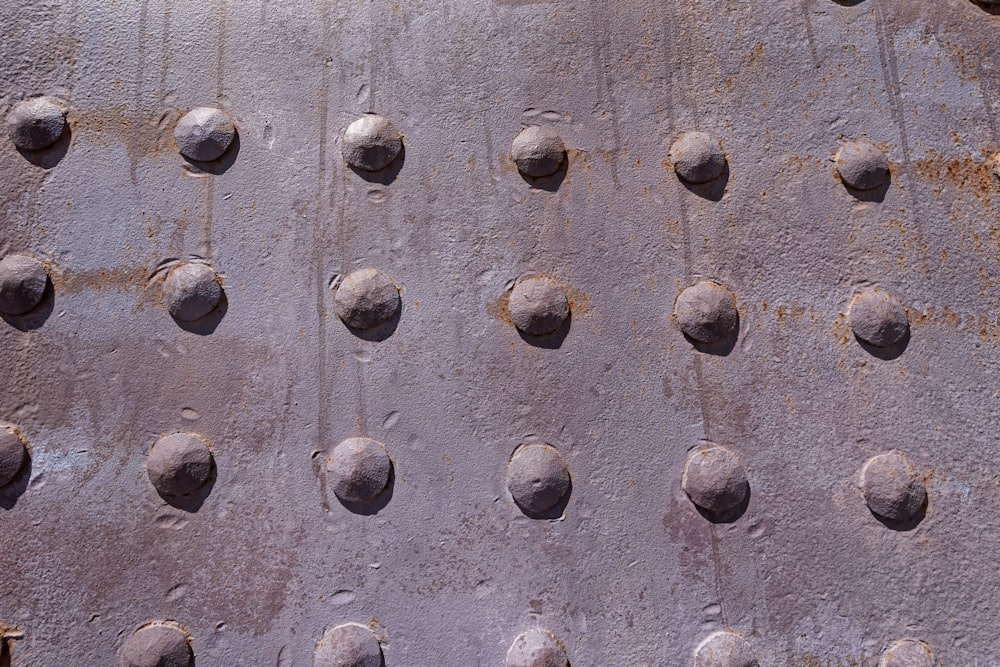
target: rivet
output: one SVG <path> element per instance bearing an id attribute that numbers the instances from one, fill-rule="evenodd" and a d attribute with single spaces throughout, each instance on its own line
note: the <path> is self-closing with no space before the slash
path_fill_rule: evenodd
<path id="1" fill-rule="evenodd" d="M 721 515 L 725 514 L 745 504 L 749 498 L 750 488 L 746 474 L 736 454 L 726 448 L 718 446 L 707 446 L 692 451 L 687 459 L 682 476 L 682 488 L 693 503 L 704 510 Z"/>
<path id="2" fill-rule="evenodd" d="M 557 506 L 569 493 L 571 485 L 570 474 L 558 450 L 547 444 L 527 444 L 517 448 L 511 458 L 507 472 L 507 487 L 516 504 L 528 515 L 540 515 Z"/>
<path id="3" fill-rule="evenodd" d="M 387 276 L 374 268 L 366 268 L 354 272 L 345 277 L 337 287 L 334 296 L 334 309 L 338 317 L 350 328 L 358 330 L 370 329 L 390 320 L 400 311 L 401 303 L 398 286 Z"/>
<path id="4" fill-rule="evenodd" d="M 995 180 L 995 184 L 1000 188 L 1000 153 L 996 153 L 990 160 L 991 170 Z M 1000 4 L 1000 0 L 998 0 L 998 4 Z"/>
<path id="5" fill-rule="evenodd" d="M 314 655 L 314 666 L 319 667 L 383 667 L 384 661 L 380 644 L 369 628 L 357 623 L 346 623 L 327 630 L 316 647 Z"/>
<path id="6" fill-rule="evenodd" d="M 908 317 L 906 311 L 898 299 L 884 290 L 873 288 L 856 295 L 851 301 L 848 314 L 851 328 L 855 336 L 861 341 L 880 348 L 891 347 L 903 340 L 909 329 Z"/>
<path id="7" fill-rule="evenodd" d="M 905 639 L 896 641 L 885 651 L 879 663 L 879 667 L 934 667 L 935 661 L 933 652 L 929 645 L 921 641 Z"/>
<path id="8" fill-rule="evenodd" d="M 391 471 L 391 462 L 382 444 L 370 438 L 364 437 L 352 437 L 341 442 L 328 454 L 327 463 L 328 479 L 336 496 L 343 501 L 358 503 L 370 501 L 380 494 L 388 485 Z"/>
<path id="9" fill-rule="evenodd" d="M 44 97 L 37 97 L 19 102 L 7 118 L 9 136 L 17 148 L 28 151 L 42 150 L 54 144 L 62 135 L 66 127 L 65 110 L 64 106 L 52 98 Z"/>
<path id="10" fill-rule="evenodd" d="M 169 312 L 175 319 L 187 322 L 193 322 L 211 313 L 219 305 L 222 295 L 222 289 L 217 275 L 211 267 L 201 262 L 183 262 L 171 268 L 163 284 L 164 297 Z"/>
<path id="11" fill-rule="evenodd" d="M 559 329 L 569 315 L 570 306 L 563 288 L 553 279 L 546 277 L 533 277 L 519 280 L 509 295 L 508 308 L 512 322 L 522 332 L 529 335 L 540 336 L 552 333 Z"/>
<path id="12" fill-rule="evenodd" d="M 676 172 L 681 178 L 690 183 L 699 184 L 714 180 L 722 174 L 726 165 L 726 158 L 718 140 L 708 133 L 699 131 L 683 133 L 672 145 L 670 149 L 670 157 Z"/>
<path id="13" fill-rule="evenodd" d="M 13 316 L 21 315 L 35 308 L 42 301 L 48 282 L 48 275 L 42 264 L 28 256 L 14 254 L 0 260 L 0 313 Z"/>
<path id="14" fill-rule="evenodd" d="M 380 171 L 392 163 L 399 155 L 403 147 L 401 135 L 392 123 L 385 117 L 373 114 L 368 114 L 356 120 L 347 127 L 342 140 L 342 153 L 347 164 L 357 169 L 371 172 Z"/>
<path id="15" fill-rule="evenodd" d="M 181 496 L 191 494 L 205 484 L 211 475 L 213 463 L 213 457 L 204 440 L 198 435 L 191 433 L 176 433 L 159 438 L 155 443 L 147 456 L 146 467 L 150 482 L 159 493 L 172 496 Z"/>
<path id="16" fill-rule="evenodd" d="M 177 123 L 174 135 L 180 153 L 191 160 L 205 162 L 215 160 L 222 156 L 233 142 L 236 134 L 235 122 L 230 115 L 219 109 L 211 107 L 198 107 L 185 114 Z"/>
<path id="17" fill-rule="evenodd" d="M 697 342 L 707 344 L 715 344 L 736 336 L 739 318 L 734 295 L 724 287 L 712 281 L 703 280 L 684 289 L 678 297 L 675 306 L 675 315 L 682 332 L 687 336 Z"/>
<path id="18" fill-rule="evenodd" d="M 870 141 L 862 140 L 845 143 L 838 152 L 835 158 L 836 170 L 841 180 L 846 186 L 859 191 L 870 190 L 878 188 L 887 182 L 890 175 L 888 159 L 884 153 Z"/>
<path id="19" fill-rule="evenodd" d="M 11 483 L 21 470 L 27 457 L 27 449 L 24 441 L 15 429 L 9 425 L 0 425 L 0 487 L 4 487 Z"/>
<path id="20" fill-rule="evenodd" d="M 758 662 L 748 642 L 739 634 L 729 631 L 717 631 L 705 638 L 696 648 L 694 661 L 695 667 L 758 667 Z"/>
<path id="21" fill-rule="evenodd" d="M 563 141 L 555 131 L 549 128 L 537 126 L 531 126 L 521 131 L 512 142 L 511 155 L 519 171 L 526 176 L 537 178 L 551 175 L 558 171 L 566 157 L 566 151 Z"/>
<path id="22" fill-rule="evenodd" d="M 178 627 L 169 622 L 155 622 L 138 629 L 125 643 L 122 650 L 122 667 L 193 667 L 194 657 L 187 635 Z"/>
<path id="23" fill-rule="evenodd" d="M 505 667 L 568 667 L 569 661 L 565 650 L 562 645 L 552 633 L 543 629 L 534 629 L 522 633 L 515 638 L 507 653 Z"/>
<path id="24" fill-rule="evenodd" d="M 927 493 L 923 479 L 909 462 L 902 451 L 892 450 L 870 458 L 863 466 L 861 472 L 861 486 L 865 500 L 870 510 L 879 517 L 895 522 L 905 522 L 918 514 L 927 503 Z"/>

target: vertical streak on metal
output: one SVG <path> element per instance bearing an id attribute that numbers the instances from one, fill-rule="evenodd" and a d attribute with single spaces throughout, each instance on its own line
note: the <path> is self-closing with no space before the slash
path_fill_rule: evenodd
<path id="1" fill-rule="evenodd" d="M 144 76 L 144 57 L 148 50 L 147 38 L 148 0 L 142 0 L 139 7 L 139 18 L 137 42 L 137 51 L 134 93 L 135 111 L 137 116 L 141 117 L 142 88 Z M 137 173 L 139 146 L 141 142 L 142 122 L 135 122 L 131 124 L 130 143 L 128 147 L 129 161 L 129 174 L 132 185 L 138 185 Z"/>
<path id="2" fill-rule="evenodd" d="M 608 114 L 612 122 L 613 147 L 611 163 L 611 174 L 615 189 L 620 189 L 618 170 L 618 163 L 622 147 L 622 139 L 618 119 L 617 106 L 613 89 L 613 81 L 609 73 L 609 66 L 605 53 L 609 39 L 609 23 L 599 8 L 604 6 L 597 2 L 591 5 L 591 15 L 593 30 L 593 40 L 592 57 L 595 69 L 600 72 L 600 81 L 602 85 L 598 89 L 598 100 L 602 107 L 606 100 Z"/>
<path id="3" fill-rule="evenodd" d="M 317 192 L 316 196 L 317 208 L 313 228 L 312 253 L 315 275 L 317 321 L 316 326 L 317 348 L 316 368 L 317 378 L 317 418 L 316 422 L 317 450 L 325 452 L 328 423 L 330 391 L 327 375 L 326 334 L 326 306 L 327 287 L 324 278 L 324 255 L 326 247 L 324 224 L 329 212 L 329 202 L 326 196 L 327 184 L 327 139 L 329 96 L 329 69 L 324 55 L 319 62 L 321 69 L 321 82 L 317 100 L 318 120 Z M 324 51 L 330 47 L 331 37 L 331 23 L 329 3 L 321 3 L 322 34 Z"/>
<path id="4" fill-rule="evenodd" d="M 376 96 L 376 69 L 375 64 L 377 59 L 375 19 L 376 9 L 374 0 L 369 0 L 368 7 L 368 37 L 369 41 L 368 56 L 366 59 L 366 65 L 368 69 L 369 91 L 367 112 L 377 112 L 380 110 Z"/>
<path id="5" fill-rule="evenodd" d="M 821 63 L 817 50 L 814 35 L 814 30 L 811 17 L 811 11 L 815 0 L 801 0 L 800 6 L 802 11 L 807 39 L 813 63 L 816 69 L 820 69 Z"/>

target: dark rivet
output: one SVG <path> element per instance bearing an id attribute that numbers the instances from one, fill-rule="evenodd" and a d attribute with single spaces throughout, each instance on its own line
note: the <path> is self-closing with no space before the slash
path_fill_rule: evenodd
<path id="1" fill-rule="evenodd" d="M 198 107 L 188 112 L 179 120 L 175 129 L 175 139 L 180 153 L 192 161 L 211 161 L 220 158 L 233 142 L 236 132 L 235 124 L 231 116 L 219 109 L 210 107 Z"/>
<path id="2" fill-rule="evenodd" d="M 164 298 L 171 316 L 178 320 L 189 322 L 195 321 L 211 313 L 218 305 L 221 299 L 222 291 L 218 276 L 210 266 L 201 262 L 184 262 L 171 268 L 164 282 Z"/>
<path id="3" fill-rule="evenodd" d="M 559 135 L 552 129 L 538 126 L 532 126 L 521 131 L 515 138 L 512 144 L 511 155 L 520 172 L 527 176 L 538 178 L 550 175 L 558 171 L 566 156 L 566 150 L 563 142 Z"/>
<path id="4" fill-rule="evenodd" d="M 689 455 L 682 476 L 682 488 L 694 504 L 703 509 L 718 514 L 723 514 L 746 503 L 750 492 L 749 483 L 745 472 L 737 456 L 727 448 L 716 446 L 708 446 L 695 450 Z"/>
<path id="5" fill-rule="evenodd" d="M 327 630 L 316 647 L 313 664 L 317 667 L 383 667 L 384 662 L 380 644 L 368 627 L 357 623 L 346 623 Z"/>
<path id="6" fill-rule="evenodd" d="M 896 522 L 905 522 L 915 516 L 924 506 L 927 501 L 927 493 L 923 479 L 909 462 L 902 451 L 893 450 L 888 452 L 874 456 L 865 463 L 861 471 L 861 485 L 866 503 L 873 513 L 885 519 Z"/>
<path id="7" fill-rule="evenodd" d="M 890 176 L 888 159 L 884 153 L 871 142 L 864 140 L 845 143 L 838 152 L 835 158 L 836 170 L 842 182 L 852 189 L 864 191 L 878 188 L 886 183 Z"/>
<path id="8" fill-rule="evenodd" d="M 43 265 L 32 258 L 24 255 L 9 255 L 0 261 L 0 313 L 13 316 L 21 315 L 35 308 L 42 301 L 48 282 L 48 275 Z"/>
<path id="9" fill-rule="evenodd" d="M 343 135 L 342 146 L 342 153 L 346 163 L 357 169 L 372 172 L 384 169 L 396 159 L 402 150 L 402 137 L 393 124 L 387 119 L 379 115 L 370 114 L 362 117 L 350 124 Z"/>
<path id="10" fill-rule="evenodd" d="M 152 484 L 160 494 L 175 496 L 187 495 L 195 491 L 205 484 L 211 474 L 213 462 L 213 457 L 204 440 L 192 433 L 175 433 L 161 438 L 154 444 L 147 457 L 146 467 L 148 476 Z"/>
<path id="11" fill-rule="evenodd" d="M 563 288 L 555 281 L 547 277 L 533 277 L 518 281 L 509 296 L 508 307 L 512 323 L 522 332 L 529 335 L 539 336 L 553 333 L 563 324 L 570 312 L 570 306 Z"/>
<path id="12" fill-rule="evenodd" d="M 515 638 L 507 653 L 505 667 L 568 667 L 569 661 L 565 649 L 553 634 L 543 629 L 534 629 L 522 633 Z"/>
<path id="13" fill-rule="evenodd" d="M 695 651 L 695 667 L 758 667 L 758 662 L 749 644 L 741 635 L 728 631 L 718 631 L 711 634 L 699 644 Z"/>
<path id="14" fill-rule="evenodd" d="M 873 346 L 883 348 L 892 346 L 902 341 L 909 329 L 908 317 L 905 309 L 898 299 L 884 290 L 873 288 L 856 295 L 851 301 L 848 314 L 852 331 L 858 339 Z"/>
<path id="15" fill-rule="evenodd" d="M 401 304 L 399 289 L 389 277 L 374 268 L 357 270 L 345 277 L 337 287 L 334 296 L 334 309 L 338 317 L 350 328 L 360 330 L 371 329 L 395 317 L 399 311 Z"/>
<path id="16" fill-rule="evenodd" d="M 328 478 L 332 488 L 337 497 L 346 502 L 366 502 L 372 500 L 384 490 L 388 484 L 391 470 L 391 462 L 382 444 L 370 438 L 364 437 L 354 437 L 342 441 L 328 454 L 327 465 Z"/>
<path id="17" fill-rule="evenodd" d="M 670 157 L 676 172 L 681 178 L 690 183 L 697 184 L 709 182 L 720 176 L 724 171 L 726 164 L 726 159 L 718 140 L 706 132 L 695 131 L 683 134 L 673 143 L 670 149 Z"/>
<path id="18" fill-rule="evenodd" d="M 122 651 L 122 667 L 193 667 L 194 657 L 187 635 L 178 627 L 168 622 L 156 622 L 139 629 L 126 641 Z"/>
<path id="19" fill-rule="evenodd" d="M 57 141 L 63 133 L 66 125 L 65 110 L 62 104 L 48 97 L 38 97 L 22 101 L 17 104 L 7 118 L 8 132 L 13 143 L 21 150 L 36 151 L 49 147 Z"/>
<path id="20" fill-rule="evenodd" d="M 9 425 L 0 425 L 0 487 L 6 486 L 18 475 L 27 457 L 27 449 L 24 441 L 15 428 Z"/>
<path id="21" fill-rule="evenodd" d="M 682 332 L 695 341 L 706 344 L 718 343 L 736 335 L 739 319 L 734 295 L 723 286 L 713 282 L 703 280 L 683 290 L 676 300 L 675 315 Z"/>
<path id="22" fill-rule="evenodd" d="M 934 667 L 935 661 L 933 652 L 927 644 L 921 641 L 905 639 L 894 642 L 884 653 L 879 663 L 879 667 Z"/>
<path id="23" fill-rule="evenodd" d="M 569 472 L 558 450 L 547 444 L 531 444 L 520 446 L 514 453 L 509 464 L 507 474 L 507 487 L 517 505 L 530 514 L 542 514 L 556 506 L 569 493 L 571 480 Z"/>

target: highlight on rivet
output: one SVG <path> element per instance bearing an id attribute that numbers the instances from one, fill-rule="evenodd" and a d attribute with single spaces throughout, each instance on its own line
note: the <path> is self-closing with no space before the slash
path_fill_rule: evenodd
<path id="1" fill-rule="evenodd" d="M 7 125 L 9 136 L 17 148 L 27 151 L 38 151 L 49 147 L 59 140 L 66 128 L 66 109 L 63 103 L 53 98 L 43 96 L 28 99 L 18 103 L 7 117 Z"/>
<path id="2" fill-rule="evenodd" d="M 909 462 L 904 452 L 896 450 L 891 450 L 868 459 L 861 469 L 861 486 L 865 500 L 871 512 L 878 516 L 893 522 L 903 523 L 917 516 L 927 504 L 927 491 L 922 475 Z"/>
<path id="3" fill-rule="evenodd" d="M 904 639 L 893 642 L 883 654 L 878 667 L 935 667 L 935 658 L 931 647 L 923 641 Z"/>
<path id="4" fill-rule="evenodd" d="M 508 297 L 508 310 L 515 327 L 523 333 L 533 336 L 540 336 L 553 333 L 561 327 L 570 313 L 570 305 L 564 289 L 552 278 L 541 276 L 524 278 L 518 281 Z"/>
<path id="5" fill-rule="evenodd" d="M 750 645 L 744 637 L 734 632 L 722 630 L 714 632 L 704 639 L 695 649 L 694 663 L 695 667 L 758 667 L 758 661 Z"/>
<path id="6" fill-rule="evenodd" d="M 350 622 L 328 629 L 314 649 L 314 667 L 383 667 L 384 661 L 380 643 L 368 627 L 358 623 Z"/>
<path id="7" fill-rule="evenodd" d="M 367 437 L 352 437 L 341 442 L 328 453 L 327 460 L 327 469 L 328 481 L 335 494 L 340 500 L 351 503 L 361 503 L 371 501 L 387 488 L 390 478 L 392 464 L 383 444 Z"/>
<path id="8" fill-rule="evenodd" d="M 27 255 L 15 254 L 6 256 L 0 263 L 0 313 L 12 316 L 22 315 L 34 309 L 41 303 L 48 285 L 48 275 L 43 265 Z"/>
<path id="9" fill-rule="evenodd" d="M 23 468 L 28 456 L 26 443 L 21 435 L 13 425 L 7 424 L 0 424 L 0 488 L 5 487 L 15 479 Z"/>
<path id="10" fill-rule="evenodd" d="M 750 486 L 743 466 L 735 453 L 724 447 L 712 445 L 699 448 L 689 453 L 682 476 L 682 488 L 691 501 L 700 508 L 714 514 L 723 515 L 745 505 L 750 496 Z"/>
<path id="11" fill-rule="evenodd" d="M 883 151 L 866 139 L 847 143 L 842 146 L 835 157 L 835 169 L 841 180 L 847 187 L 861 191 L 871 190 L 881 187 L 889 180 L 890 172 L 888 160 Z"/>
<path id="12" fill-rule="evenodd" d="M 232 117 L 220 109 L 212 107 L 198 107 L 185 114 L 177 123 L 174 135 L 180 153 L 191 160 L 205 162 L 216 160 L 222 156 L 231 145 L 236 135 L 236 125 Z"/>
<path id="13" fill-rule="evenodd" d="M 351 123 L 347 128 L 342 139 L 342 154 L 346 163 L 354 168 L 370 172 L 380 171 L 390 165 L 399 155 L 403 149 L 402 136 L 392 123 L 385 117 L 374 114 L 367 114 Z"/>
<path id="14" fill-rule="evenodd" d="M 338 317 L 351 329 L 362 330 L 371 329 L 392 319 L 399 313 L 401 302 L 398 286 L 387 275 L 373 268 L 364 268 L 348 275 L 335 287 L 334 302 L 334 310 Z"/>
<path id="15" fill-rule="evenodd" d="M 670 149 L 670 158 L 677 174 L 684 180 L 693 184 L 700 184 L 709 182 L 719 177 L 726 168 L 726 158 L 718 139 L 708 133 L 699 131 L 693 131 L 682 134 L 672 145 Z"/>
<path id="16" fill-rule="evenodd" d="M 697 342 L 710 345 L 720 343 L 735 337 L 738 332 L 739 318 L 734 295 L 722 285 L 708 280 L 702 280 L 682 290 L 676 301 L 674 313 L 682 332 L 689 338 Z"/>
<path id="17" fill-rule="evenodd" d="M 215 310 L 222 298 L 222 289 L 219 277 L 209 265 L 199 261 L 189 261 L 177 264 L 170 269 L 164 281 L 163 288 L 164 299 L 171 316 L 180 321 L 191 322 L 201 319 Z"/>
<path id="18" fill-rule="evenodd" d="M 189 495 L 203 486 L 210 478 L 213 466 L 213 458 L 205 440 L 199 435 L 192 433 L 175 433 L 159 438 L 148 453 L 146 464 L 147 474 L 154 488 L 162 495 L 175 496 Z"/>
<path id="19" fill-rule="evenodd" d="M 571 479 L 567 466 L 558 450 L 547 444 L 526 444 L 517 448 L 513 454 L 508 466 L 507 475 L 507 487 L 515 503 L 528 515 L 542 515 L 560 504 L 567 496 L 571 487 Z"/>
<path id="20" fill-rule="evenodd" d="M 121 652 L 121 667 L 194 667 L 194 656 L 189 636 L 177 625 L 167 620 L 150 623 L 136 631 L 125 643 Z"/>
<path id="21" fill-rule="evenodd" d="M 566 651 L 562 644 L 552 633 L 547 630 L 538 628 L 524 632 L 517 636 L 508 650 L 505 662 L 505 667 L 568 667 L 569 661 Z"/>
<path id="22" fill-rule="evenodd" d="M 852 331 L 859 340 L 876 347 L 883 348 L 891 347 L 901 342 L 909 331 L 908 316 L 906 310 L 896 297 L 882 289 L 872 288 L 857 294 L 850 303 L 848 315 Z"/>
<path id="23" fill-rule="evenodd" d="M 530 177 L 539 178 L 551 175 L 558 171 L 566 158 L 566 151 L 563 141 L 557 132 L 551 128 L 539 126 L 531 126 L 521 131 L 512 142 L 511 156 L 521 173 Z"/>

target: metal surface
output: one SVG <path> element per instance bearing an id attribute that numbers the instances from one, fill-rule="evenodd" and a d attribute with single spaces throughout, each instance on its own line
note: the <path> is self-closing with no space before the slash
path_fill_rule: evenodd
<path id="1" fill-rule="evenodd" d="M 0 322 L 0 417 L 26 445 L 30 459 L 0 492 L 0 616 L 12 666 L 113 665 L 122 660 L 188 659 L 176 633 L 183 632 L 198 666 L 302 666 L 384 660 L 387 667 L 524 664 L 535 648 L 513 649 L 520 636 L 548 637 L 538 660 L 574 665 L 895 665 L 918 653 L 942 665 L 996 665 L 1000 488 L 996 437 L 1000 423 L 1000 196 L 993 158 L 1000 152 L 1000 7 L 961 0 L 598 1 L 73 2 L 6 2 L 0 12 L 0 109 L 6 118 L 23 100 L 45 95 L 66 110 L 66 128 L 50 147 L 35 151 L 0 141 L 0 257 L 23 253 L 42 262 L 51 281 L 36 308 Z M 543 443 L 555 450 L 572 483 L 546 519 L 522 511 L 507 488 L 514 450 Z M 189 495 L 159 495 L 145 466 L 154 443 L 176 432 L 208 445 L 212 470 Z M 679 293 L 699 281 L 725 286 L 739 311 L 736 335 L 707 343 L 685 337 L 674 313 Z M 563 291 L 571 309 L 559 329 L 541 336 L 520 333 L 511 320 L 509 293 L 526 276 L 546 276 Z M 210 163 L 184 158 L 175 139 L 178 120 L 199 106 L 221 109 L 237 126 L 230 146 Z M 337 315 L 334 297 L 345 276 L 370 267 L 391 278 L 401 303 L 388 321 L 373 292 L 351 297 L 367 328 L 348 328 Z M 218 275 L 208 314 L 191 321 L 170 316 L 168 275 L 192 260 Z M 381 443 L 391 462 L 386 486 L 374 496 L 364 458 L 342 470 L 330 457 L 338 443 L 358 436 Z M 565 145 L 566 158 L 521 174 L 511 155 L 516 136 L 535 124 Z M 365 114 L 379 114 L 400 132 L 402 150 L 379 132 L 356 136 L 360 168 L 345 165 L 343 132 Z M 699 511 L 680 484 L 691 452 L 715 445 L 737 464 L 700 467 L 688 490 L 727 512 Z M 565 480 L 551 464 L 514 471 L 526 498 L 549 501 Z M 905 309 L 905 332 L 897 309 L 874 304 L 852 323 L 852 298 L 873 288 Z M 689 131 L 709 139 L 684 148 L 681 169 L 704 184 L 678 177 L 670 148 Z M 732 312 L 708 308 L 693 314 L 707 331 L 728 328 Z M 923 485 L 927 501 L 903 522 L 875 515 L 867 503 L 902 518 Z M 870 459 L 891 453 L 896 464 L 861 470 Z M 889 180 L 878 182 L 879 151 L 888 159 Z M 177 466 L 153 471 L 157 480 L 182 474 Z"/>

